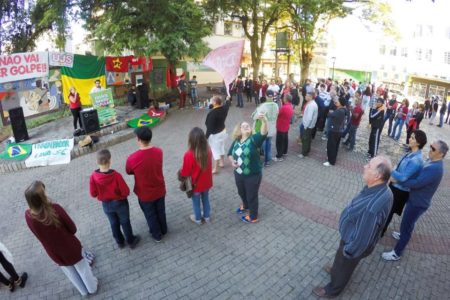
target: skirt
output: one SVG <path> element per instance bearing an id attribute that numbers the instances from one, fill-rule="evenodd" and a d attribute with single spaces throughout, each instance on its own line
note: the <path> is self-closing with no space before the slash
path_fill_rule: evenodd
<path id="1" fill-rule="evenodd" d="M 215 160 L 219 160 L 222 155 L 225 155 L 225 142 L 228 136 L 227 132 L 226 134 L 226 130 L 225 128 L 222 132 L 215 134 L 211 134 L 208 139 L 209 144 L 212 152 L 213 158 Z"/>

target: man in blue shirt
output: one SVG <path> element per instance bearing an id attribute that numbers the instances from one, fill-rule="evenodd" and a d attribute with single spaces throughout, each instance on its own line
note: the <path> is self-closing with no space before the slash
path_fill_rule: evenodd
<path id="1" fill-rule="evenodd" d="M 393 250 L 382 254 L 382 259 L 389 261 L 396 261 L 400 259 L 411 237 L 415 224 L 422 214 L 430 207 L 432 198 L 438 187 L 443 177 L 443 160 L 448 150 L 448 146 L 442 139 L 430 144 L 429 159 L 425 164 L 418 177 L 406 181 L 401 184 L 404 186 L 410 188 L 410 192 L 409 199 L 406 205 L 400 228 L 400 232 L 393 232 L 392 236 L 399 241 L 397 243 Z"/>
<path id="2" fill-rule="evenodd" d="M 342 212 L 339 223 L 339 230 L 341 237 L 340 245 L 336 253 L 332 267 L 325 267 L 325 270 L 331 274 L 331 281 L 324 287 L 317 287 L 313 289 L 313 293 L 318 296 L 328 298 L 335 297 L 341 293 L 350 279 L 353 272 L 357 266 L 360 260 L 370 255 L 374 249 L 376 244 L 380 238 L 383 227 L 392 205 L 393 199 L 392 193 L 388 187 L 387 182 L 390 178 L 392 167 L 390 160 L 386 157 L 378 156 L 371 160 L 364 167 L 363 178 L 367 185 L 363 189 Z"/>

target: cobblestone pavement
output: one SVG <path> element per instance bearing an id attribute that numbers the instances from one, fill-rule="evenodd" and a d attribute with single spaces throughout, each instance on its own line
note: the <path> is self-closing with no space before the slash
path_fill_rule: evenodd
<path id="1" fill-rule="evenodd" d="M 285 162 L 275 163 L 265 169 L 260 194 L 260 223 L 248 225 L 243 224 L 234 212 L 239 200 L 229 164 L 214 179 L 214 186 L 210 193 L 213 215 L 211 224 L 199 226 L 190 222 L 191 202 L 179 191 L 175 173 L 181 164 L 189 129 L 194 126 L 203 127 L 206 111 L 188 109 L 173 112 L 166 121 L 154 129 L 153 144 L 164 149 L 164 171 L 167 189 L 166 203 L 169 232 L 161 244 L 155 244 L 147 232 L 148 228 L 134 194 L 129 197 L 133 229 L 144 238 L 135 250 L 116 248 L 100 203 L 89 196 L 88 187 L 89 175 L 95 167 L 95 154 L 88 154 L 73 160 L 70 164 L 25 170 L 1 176 L 2 196 L 0 200 L 1 240 L 13 253 L 18 271 L 28 271 L 29 279 L 26 288 L 17 290 L 12 297 L 4 287 L 0 289 L 1 299 L 78 299 L 79 295 L 62 272 L 46 255 L 42 247 L 25 225 L 24 214 L 26 207 L 23 191 L 32 180 L 39 179 L 46 183 L 48 196 L 66 208 L 78 227 L 78 235 L 84 246 L 96 253 L 94 273 L 99 279 L 99 292 L 93 299 L 316 299 L 311 293 L 313 286 L 326 284 L 329 279 L 321 267 L 331 261 L 338 246 L 337 220 L 342 209 L 363 186 L 361 175 L 368 134 L 366 124 L 362 124 L 358 134 L 357 152 L 348 152 L 341 147 L 336 167 L 324 168 L 326 142 L 317 137 L 313 143 L 312 156 L 303 160 L 296 158 L 300 147 L 295 143 L 298 122 L 291 127 L 289 153 Z M 384 262 L 380 257 L 381 252 L 392 247 L 393 241 L 386 236 L 371 256 L 363 260 L 340 299 L 446 299 L 450 292 L 449 205 L 446 198 L 449 188 L 449 175 L 445 179 L 434 199 L 432 207 L 417 224 L 414 236 L 401 261 L 392 263 Z M 138 147 L 133 139 L 111 147 L 113 167 L 124 174 L 125 159 Z M 249 118 L 254 107 L 252 103 L 243 109 L 231 107 L 227 123 L 228 132 L 241 120 Z M 395 162 L 401 153 L 401 147 L 383 134 L 381 152 L 389 154 Z M 442 136 L 448 140 L 449 127 L 441 129 L 423 124 L 432 137 Z M 395 217 L 390 228 L 399 228 L 399 218 Z M 133 186 L 132 177 L 124 175 L 129 187 Z"/>

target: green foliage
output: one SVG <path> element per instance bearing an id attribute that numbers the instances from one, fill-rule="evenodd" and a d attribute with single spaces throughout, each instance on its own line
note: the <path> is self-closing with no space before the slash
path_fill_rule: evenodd
<path id="1" fill-rule="evenodd" d="M 78 1 L 74 0 L 31 0 L 27 1 L 23 0 L 15 1 L 2 1 L 0 5 L 0 20 L 2 27 L 0 34 L 0 41 L 1 52 L 11 53 L 33 51 L 35 47 L 36 40 L 44 34 L 48 32 L 56 34 L 55 43 L 59 49 L 63 49 L 68 31 L 68 22 L 76 15 L 76 11 Z"/>
<path id="2" fill-rule="evenodd" d="M 82 17 L 86 22 L 86 27 L 91 33 L 91 38 L 97 39 L 97 44 L 111 54 L 120 54 L 125 50 L 132 50 L 136 55 L 145 54 L 163 54 L 172 65 L 186 56 L 195 59 L 203 57 L 209 50 L 202 39 L 211 33 L 211 24 L 207 22 L 204 12 L 193 0 L 178 1 L 174 0 L 154 0 L 144 1 L 134 0 L 125 2 L 113 0 L 82 0 Z"/>

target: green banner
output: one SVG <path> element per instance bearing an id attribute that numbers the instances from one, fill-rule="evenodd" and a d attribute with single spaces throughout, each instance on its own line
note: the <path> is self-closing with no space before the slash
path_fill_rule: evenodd
<path id="1" fill-rule="evenodd" d="M 117 114 L 114 108 L 114 103 L 112 95 L 111 89 L 108 89 L 93 93 L 90 94 L 92 102 L 93 107 L 97 110 L 98 117 L 100 125 L 100 127 L 103 127 L 117 123 Z"/>
<path id="2" fill-rule="evenodd" d="M 32 146 L 31 144 L 17 144 L 14 143 L 7 145 L 6 149 L 2 152 L 0 153 L 0 157 L 1 159 L 12 160 L 22 160 L 26 158 L 31 154 Z"/>
<path id="3" fill-rule="evenodd" d="M 127 123 L 128 126 L 132 128 L 142 127 L 143 126 L 154 127 L 160 120 L 159 118 L 155 118 L 151 117 L 147 114 L 143 114 L 141 117 L 129 120 Z"/>

